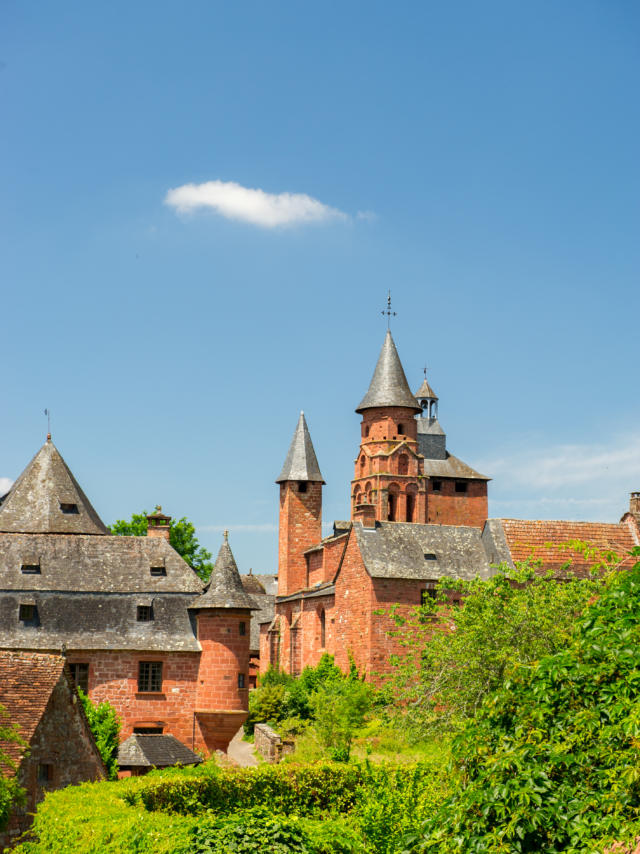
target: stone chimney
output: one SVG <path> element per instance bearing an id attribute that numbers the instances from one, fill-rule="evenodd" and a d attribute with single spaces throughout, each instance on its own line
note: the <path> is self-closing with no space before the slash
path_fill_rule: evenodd
<path id="1" fill-rule="evenodd" d="M 155 511 L 147 516 L 148 524 L 147 537 L 161 537 L 169 541 L 170 537 L 170 525 L 172 517 L 162 514 L 162 506 L 156 505 Z"/>
<path id="2" fill-rule="evenodd" d="M 640 492 L 630 492 L 630 501 L 629 510 L 630 514 L 634 516 L 635 520 L 640 524 Z"/>
<path id="3" fill-rule="evenodd" d="M 365 503 L 361 503 L 356 505 L 353 517 L 354 521 L 361 522 L 364 527 L 373 528 L 375 527 L 376 515 L 376 508 L 374 504 Z"/>

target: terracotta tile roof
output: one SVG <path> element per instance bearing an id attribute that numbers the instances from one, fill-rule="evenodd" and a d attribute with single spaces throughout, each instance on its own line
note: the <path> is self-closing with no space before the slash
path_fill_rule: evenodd
<path id="1" fill-rule="evenodd" d="M 621 565 L 627 567 L 636 561 L 627 554 L 634 546 L 639 545 L 637 532 L 631 522 L 611 523 L 501 519 L 502 526 L 513 561 L 523 561 L 530 558 L 543 560 L 543 567 L 549 569 L 558 569 L 571 559 L 571 571 L 580 573 L 588 571 L 596 561 L 588 559 L 584 555 L 567 545 L 572 541 L 577 540 L 599 550 L 610 550 L 625 558 Z"/>
<path id="2" fill-rule="evenodd" d="M 17 725 L 23 738 L 29 742 L 33 736 L 47 705 L 54 688 L 62 676 L 65 660 L 62 656 L 49 654 L 0 650 L 0 703 L 6 710 L 9 716 L 9 722 Z M 17 759 L 22 751 L 12 743 L 0 743 L 10 756 Z"/>

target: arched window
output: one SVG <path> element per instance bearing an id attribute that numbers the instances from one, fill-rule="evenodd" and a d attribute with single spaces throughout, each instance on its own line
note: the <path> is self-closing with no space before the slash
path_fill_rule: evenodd
<path id="1" fill-rule="evenodd" d="M 322 608 L 319 613 L 320 631 L 320 644 L 321 648 L 325 648 L 326 644 L 326 621 L 325 612 Z"/>
<path id="2" fill-rule="evenodd" d="M 367 504 L 371 504 L 371 498 L 372 488 L 371 483 L 367 483 L 365 488 L 366 502 Z"/>
<path id="3" fill-rule="evenodd" d="M 364 453 L 362 456 L 361 454 L 360 463 L 361 473 L 363 473 L 365 468 L 365 458 Z"/>
<path id="4" fill-rule="evenodd" d="M 361 492 L 360 487 L 361 486 L 357 485 L 354 490 L 353 503 L 354 501 L 354 508 L 359 504 L 361 503 Z"/>
<path id="5" fill-rule="evenodd" d="M 416 521 L 416 487 L 412 485 L 408 485 L 406 493 L 406 522 L 412 522 Z"/>
<path id="6" fill-rule="evenodd" d="M 370 429 L 369 425 L 366 425 L 364 428 L 364 436 L 365 438 L 369 436 Z"/>
<path id="7" fill-rule="evenodd" d="M 399 490 L 397 484 L 393 484 L 389 486 L 388 497 L 388 521 L 397 521 L 398 497 Z"/>
<path id="8" fill-rule="evenodd" d="M 398 473 L 405 476 L 408 472 L 408 456 L 404 453 L 399 456 L 398 463 Z"/>

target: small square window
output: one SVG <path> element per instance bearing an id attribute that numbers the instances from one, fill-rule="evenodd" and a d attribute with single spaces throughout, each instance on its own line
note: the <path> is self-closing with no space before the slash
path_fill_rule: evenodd
<path id="1" fill-rule="evenodd" d="M 468 488 L 468 486 L 467 482 L 461 481 L 456 481 L 455 486 L 455 492 L 458 493 L 466 493 Z"/>
<path id="2" fill-rule="evenodd" d="M 433 561 L 437 560 L 437 557 L 435 553 L 424 553 L 424 559 L 426 560 Z"/>
<path id="3" fill-rule="evenodd" d="M 41 574 L 40 564 L 21 564 L 21 572 L 24 574 Z"/>
<path id="4" fill-rule="evenodd" d="M 66 503 L 60 502 L 60 509 L 63 514 L 68 515 L 79 515 L 79 510 L 77 504 L 73 503 Z"/>
<path id="5" fill-rule="evenodd" d="M 432 491 L 435 493 L 440 493 L 442 490 L 442 481 L 440 480 L 433 480 L 432 483 Z"/>
<path id="6" fill-rule="evenodd" d="M 72 678 L 77 688 L 81 689 L 86 694 L 88 693 L 89 679 L 89 663 L 71 663 L 69 665 Z"/>
<path id="7" fill-rule="evenodd" d="M 308 485 L 306 481 L 302 481 L 298 483 L 298 489 L 299 493 L 306 493 L 307 491 L 307 487 Z"/>
<path id="8" fill-rule="evenodd" d="M 144 605 L 137 605 L 137 621 L 144 622 L 152 621 L 154 619 L 153 610 L 152 606 Z"/>
<path id="9" fill-rule="evenodd" d="M 246 623 L 244 622 L 240 622 L 239 625 L 239 633 L 242 637 L 246 635 Z"/>
<path id="10" fill-rule="evenodd" d="M 166 576 L 166 570 L 165 566 L 150 566 L 150 575 L 156 577 Z"/>
<path id="11" fill-rule="evenodd" d="M 138 691 L 143 692 L 162 692 L 162 662 L 154 661 L 139 661 Z"/>
<path id="12" fill-rule="evenodd" d="M 245 674 L 243 673 L 238 673 L 238 688 L 243 689 L 245 688 Z"/>
<path id="13" fill-rule="evenodd" d="M 38 613 L 37 606 L 33 604 L 29 604 L 21 603 L 19 607 L 19 620 L 29 626 L 38 626 Z"/>
<path id="14" fill-rule="evenodd" d="M 48 763 L 38 764 L 37 773 L 37 781 L 40 786 L 47 786 L 51 784 L 53 780 L 53 765 Z"/>

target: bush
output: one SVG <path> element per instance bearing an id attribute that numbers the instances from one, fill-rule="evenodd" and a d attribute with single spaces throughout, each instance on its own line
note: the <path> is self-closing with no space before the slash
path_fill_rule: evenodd
<path id="1" fill-rule="evenodd" d="M 621 572 L 610 578 L 601 598 L 591 605 L 579 624 L 573 644 L 568 649 L 512 671 L 502 690 L 488 700 L 475 721 L 470 723 L 454 743 L 454 757 L 459 776 L 460 792 L 445 803 L 439 814 L 425 824 L 423 838 L 411 841 L 411 851 L 448 852 L 576 852 L 601 852 L 610 840 L 634 838 L 640 822 L 640 562 L 630 572 Z"/>
<path id="2" fill-rule="evenodd" d="M 121 723 L 114 708 L 106 701 L 95 705 L 82 690 L 78 688 L 78 693 L 81 700 L 86 717 L 95 740 L 98 750 L 107 769 L 108 779 L 113 780 L 117 779 L 118 769 L 117 761 Z"/>
<path id="3" fill-rule="evenodd" d="M 371 687 L 358 680 L 343 679 L 328 681 L 320 686 L 311 696 L 310 700 L 315 726 L 319 739 L 334 761 L 345 762 L 349 760 L 351 747 L 355 729 L 363 724 L 365 716 L 371 706 Z"/>

